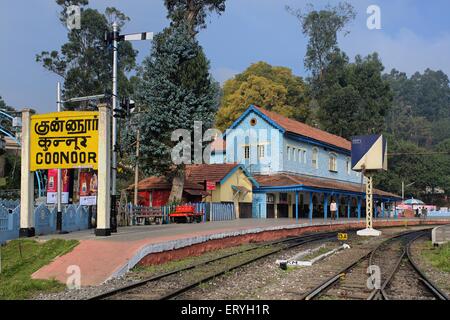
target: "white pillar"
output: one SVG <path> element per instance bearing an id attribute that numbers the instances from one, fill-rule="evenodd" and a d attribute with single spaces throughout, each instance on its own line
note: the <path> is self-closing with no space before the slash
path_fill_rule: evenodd
<path id="1" fill-rule="evenodd" d="M 97 212 L 97 227 L 95 231 L 96 236 L 110 236 L 111 232 L 110 227 L 111 195 L 111 112 L 108 106 L 104 104 L 98 105 L 99 113 L 99 129 L 98 127 L 99 137 L 98 164 L 98 189 Z"/>
<path id="2" fill-rule="evenodd" d="M 30 109 L 24 109 L 22 112 L 22 122 L 21 145 L 21 188 L 20 211 L 20 237 L 33 237 L 35 234 L 34 207 L 34 176 L 30 169 L 30 125 L 32 110 Z"/>
<path id="3" fill-rule="evenodd" d="M 279 193 L 274 193 L 274 218 L 278 218 L 278 207 L 279 197 Z"/>

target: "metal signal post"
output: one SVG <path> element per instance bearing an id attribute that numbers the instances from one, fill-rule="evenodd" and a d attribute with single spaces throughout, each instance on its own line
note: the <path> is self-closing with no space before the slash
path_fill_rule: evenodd
<path id="1" fill-rule="evenodd" d="M 116 21 L 112 24 L 113 33 L 107 33 L 105 39 L 108 43 L 112 42 L 113 50 L 113 54 L 112 97 L 112 147 L 111 180 L 111 191 L 112 205 L 116 206 L 116 197 L 117 189 L 116 185 L 117 169 L 117 153 L 118 149 L 117 142 L 117 116 L 118 104 L 117 106 L 118 92 L 117 68 L 118 62 L 118 45 L 119 41 L 128 41 L 153 40 L 153 33 L 151 32 L 138 33 L 125 35 L 119 35 L 119 27 Z M 112 232 L 116 231 L 116 218 L 114 215 L 115 209 L 113 206 L 112 211 Z"/>

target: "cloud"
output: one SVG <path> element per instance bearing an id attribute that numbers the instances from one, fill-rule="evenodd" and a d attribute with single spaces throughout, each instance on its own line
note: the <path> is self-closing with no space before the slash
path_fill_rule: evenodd
<path id="1" fill-rule="evenodd" d="M 221 85 L 227 80 L 239 73 L 240 72 L 233 69 L 225 67 L 220 67 L 218 68 L 213 68 L 211 72 L 215 80 L 219 82 Z"/>
<path id="2" fill-rule="evenodd" d="M 421 72 L 427 68 L 435 70 L 443 70 L 445 73 L 450 74 L 450 61 L 448 58 L 450 55 L 450 33 L 445 33 L 432 37 L 421 36 L 417 34 L 409 29 L 404 28 L 393 34 L 388 34 L 380 30 L 355 30 L 348 36 L 341 39 L 341 44 L 344 51 L 352 58 L 357 54 L 366 55 L 375 51 L 379 53 L 387 72 L 394 68 L 410 75 L 417 71 Z"/>

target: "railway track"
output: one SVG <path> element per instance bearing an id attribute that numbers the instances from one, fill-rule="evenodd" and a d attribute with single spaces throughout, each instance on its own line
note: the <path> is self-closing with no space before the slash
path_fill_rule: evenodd
<path id="1" fill-rule="evenodd" d="M 400 234 L 385 240 L 373 249 L 367 252 L 338 272 L 333 274 L 325 281 L 301 297 L 305 300 L 324 299 L 369 300 L 392 299 L 439 299 L 446 300 L 448 299 L 420 270 L 413 261 L 410 252 L 410 246 L 417 239 L 425 235 L 429 230 L 420 230 Z M 378 285 L 373 284 L 375 289 L 368 288 L 368 275 L 367 270 L 370 265 L 375 272 L 380 274 L 380 280 Z"/>
<path id="2" fill-rule="evenodd" d="M 337 232 L 326 232 L 324 233 L 312 234 L 264 243 L 257 246 L 226 255 L 203 262 L 181 268 L 165 273 L 153 276 L 133 284 L 116 289 L 110 291 L 90 298 L 89 300 L 127 300 L 131 299 L 140 300 L 154 299 L 159 300 L 164 300 L 173 299 L 190 290 L 214 278 L 266 257 L 298 246 L 317 241 L 327 241 L 336 239 Z"/>

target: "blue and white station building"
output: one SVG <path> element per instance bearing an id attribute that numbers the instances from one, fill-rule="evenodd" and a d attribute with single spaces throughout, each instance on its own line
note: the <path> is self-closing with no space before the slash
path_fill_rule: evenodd
<path id="1" fill-rule="evenodd" d="M 360 218 L 365 216 L 365 188 L 363 176 L 351 169 L 351 142 L 343 138 L 256 106 L 251 105 L 231 126 L 223 135 L 224 143 L 215 143 L 210 163 L 242 163 L 256 182 L 253 188 L 252 218 L 330 218 L 329 205 L 333 200 L 338 204 L 338 218 Z M 388 215 L 396 216 L 395 204 L 402 199 L 394 194 L 374 189 L 374 216 L 384 217 Z M 240 218 L 246 217 L 241 214 Z"/>

